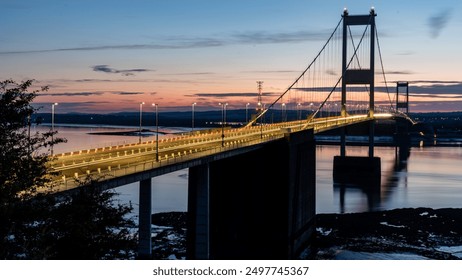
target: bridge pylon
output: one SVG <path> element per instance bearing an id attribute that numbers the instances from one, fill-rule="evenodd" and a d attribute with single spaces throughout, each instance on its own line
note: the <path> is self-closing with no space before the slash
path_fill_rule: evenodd
<path id="1" fill-rule="evenodd" d="M 371 8 L 369 15 L 357 15 L 353 16 L 349 15 L 348 10 L 345 8 L 343 15 L 343 34 L 342 57 L 342 71 L 343 75 L 342 82 L 341 111 L 341 116 L 345 117 L 347 116 L 346 103 L 347 99 L 346 94 L 347 85 L 351 84 L 356 85 L 362 84 L 369 85 L 370 92 L 369 105 L 369 117 L 374 117 L 374 83 L 375 39 L 375 19 L 376 15 L 374 8 Z M 359 25 L 370 25 L 370 55 L 369 59 L 370 61 L 369 69 L 365 69 L 361 68 L 357 69 L 349 69 L 349 62 L 351 59 L 347 59 L 348 49 L 348 30 L 349 26 L 356 26 Z"/>
<path id="2" fill-rule="evenodd" d="M 409 83 L 407 82 L 397 82 L 396 87 L 396 110 L 404 113 L 407 115 L 409 112 Z"/>

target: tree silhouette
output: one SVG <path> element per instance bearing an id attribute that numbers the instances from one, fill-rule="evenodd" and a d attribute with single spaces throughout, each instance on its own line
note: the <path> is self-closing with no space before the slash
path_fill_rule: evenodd
<path id="1" fill-rule="evenodd" d="M 136 237 L 130 230 L 133 226 L 133 221 L 126 216 L 132 210 L 131 206 L 118 205 L 114 203 L 115 192 L 97 189 L 95 179 L 88 178 L 76 192 L 62 195 L 52 194 L 54 173 L 49 167 L 51 146 L 66 141 L 62 138 L 54 137 L 56 131 L 30 134 L 31 117 L 37 110 L 31 104 L 40 91 L 47 91 L 46 87 L 32 91 L 28 90 L 34 84 L 33 79 L 18 83 L 11 80 L 0 81 L 0 259 L 110 259 L 133 258 Z"/>

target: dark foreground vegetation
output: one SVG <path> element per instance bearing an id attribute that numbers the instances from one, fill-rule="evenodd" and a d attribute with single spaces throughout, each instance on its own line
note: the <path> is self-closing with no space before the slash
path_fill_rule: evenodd
<path id="1" fill-rule="evenodd" d="M 46 87 L 32 92 L 28 89 L 34 85 L 32 80 L 19 83 L 9 80 L 0 82 L 0 252 L 0 259 L 128 259 L 135 258 L 136 234 L 133 230 L 134 222 L 126 216 L 132 209 L 131 205 L 119 205 L 114 201 L 115 192 L 97 189 L 95 178 L 88 178 L 83 182 L 78 182 L 87 187 L 77 189 L 76 192 L 57 195 L 53 194 L 54 185 L 52 176 L 57 175 L 50 166 L 51 159 L 50 154 L 52 147 L 66 140 L 57 137 L 56 131 L 31 134 L 30 129 L 33 114 L 38 110 L 30 105 L 39 91 L 47 91 Z"/>

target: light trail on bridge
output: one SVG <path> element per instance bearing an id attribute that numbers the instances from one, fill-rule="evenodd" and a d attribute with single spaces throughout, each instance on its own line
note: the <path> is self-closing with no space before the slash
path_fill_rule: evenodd
<path id="1" fill-rule="evenodd" d="M 259 144 L 283 138 L 286 134 L 313 128 L 314 134 L 349 125 L 370 121 L 374 119 L 364 115 L 353 115 L 355 116 L 317 118 L 310 121 L 295 121 L 240 128 L 225 128 L 225 145 L 222 147 L 221 129 L 198 131 L 174 137 L 162 139 L 159 143 L 159 161 L 156 161 L 156 142 L 152 141 L 100 148 L 96 149 L 75 151 L 54 155 L 49 166 L 60 174 L 56 178 L 54 191 L 58 192 L 71 189 L 78 186 L 77 180 L 83 180 L 88 174 L 103 181 L 127 175 L 185 162 L 223 152 Z M 375 119 L 388 119 L 396 116 L 386 113 L 375 115 Z"/>

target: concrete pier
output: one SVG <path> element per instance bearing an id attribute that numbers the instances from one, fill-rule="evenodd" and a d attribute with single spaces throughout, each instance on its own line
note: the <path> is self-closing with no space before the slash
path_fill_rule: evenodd
<path id="1" fill-rule="evenodd" d="M 376 187 L 380 187 L 381 181 L 381 159 L 378 157 L 371 157 L 367 156 L 363 157 L 357 156 L 335 156 L 334 158 L 333 175 L 334 183 L 344 184 L 349 185 L 363 186 Z"/>
<path id="2" fill-rule="evenodd" d="M 138 259 L 152 259 L 152 250 L 151 227 L 151 219 L 152 197 L 151 178 L 140 181 L 139 192 L 139 238 Z"/>
<path id="3" fill-rule="evenodd" d="M 188 241 L 189 258 L 210 259 L 295 259 L 299 253 L 307 247 L 314 231 L 315 205 L 315 145 L 312 131 L 304 131 L 288 135 L 283 139 L 263 144 L 253 151 L 211 162 L 206 166 L 191 169 L 189 182 L 190 222 Z M 209 192 L 207 196 L 207 185 Z"/>
<path id="4" fill-rule="evenodd" d="M 210 241 L 210 222 L 209 218 L 210 208 L 210 199 L 209 164 L 208 163 L 198 166 L 189 168 L 188 187 L 188 219 L 187 242 L 187 255 L 188 259 L 209 259 L 210 257 L 209 249 Z"/>

